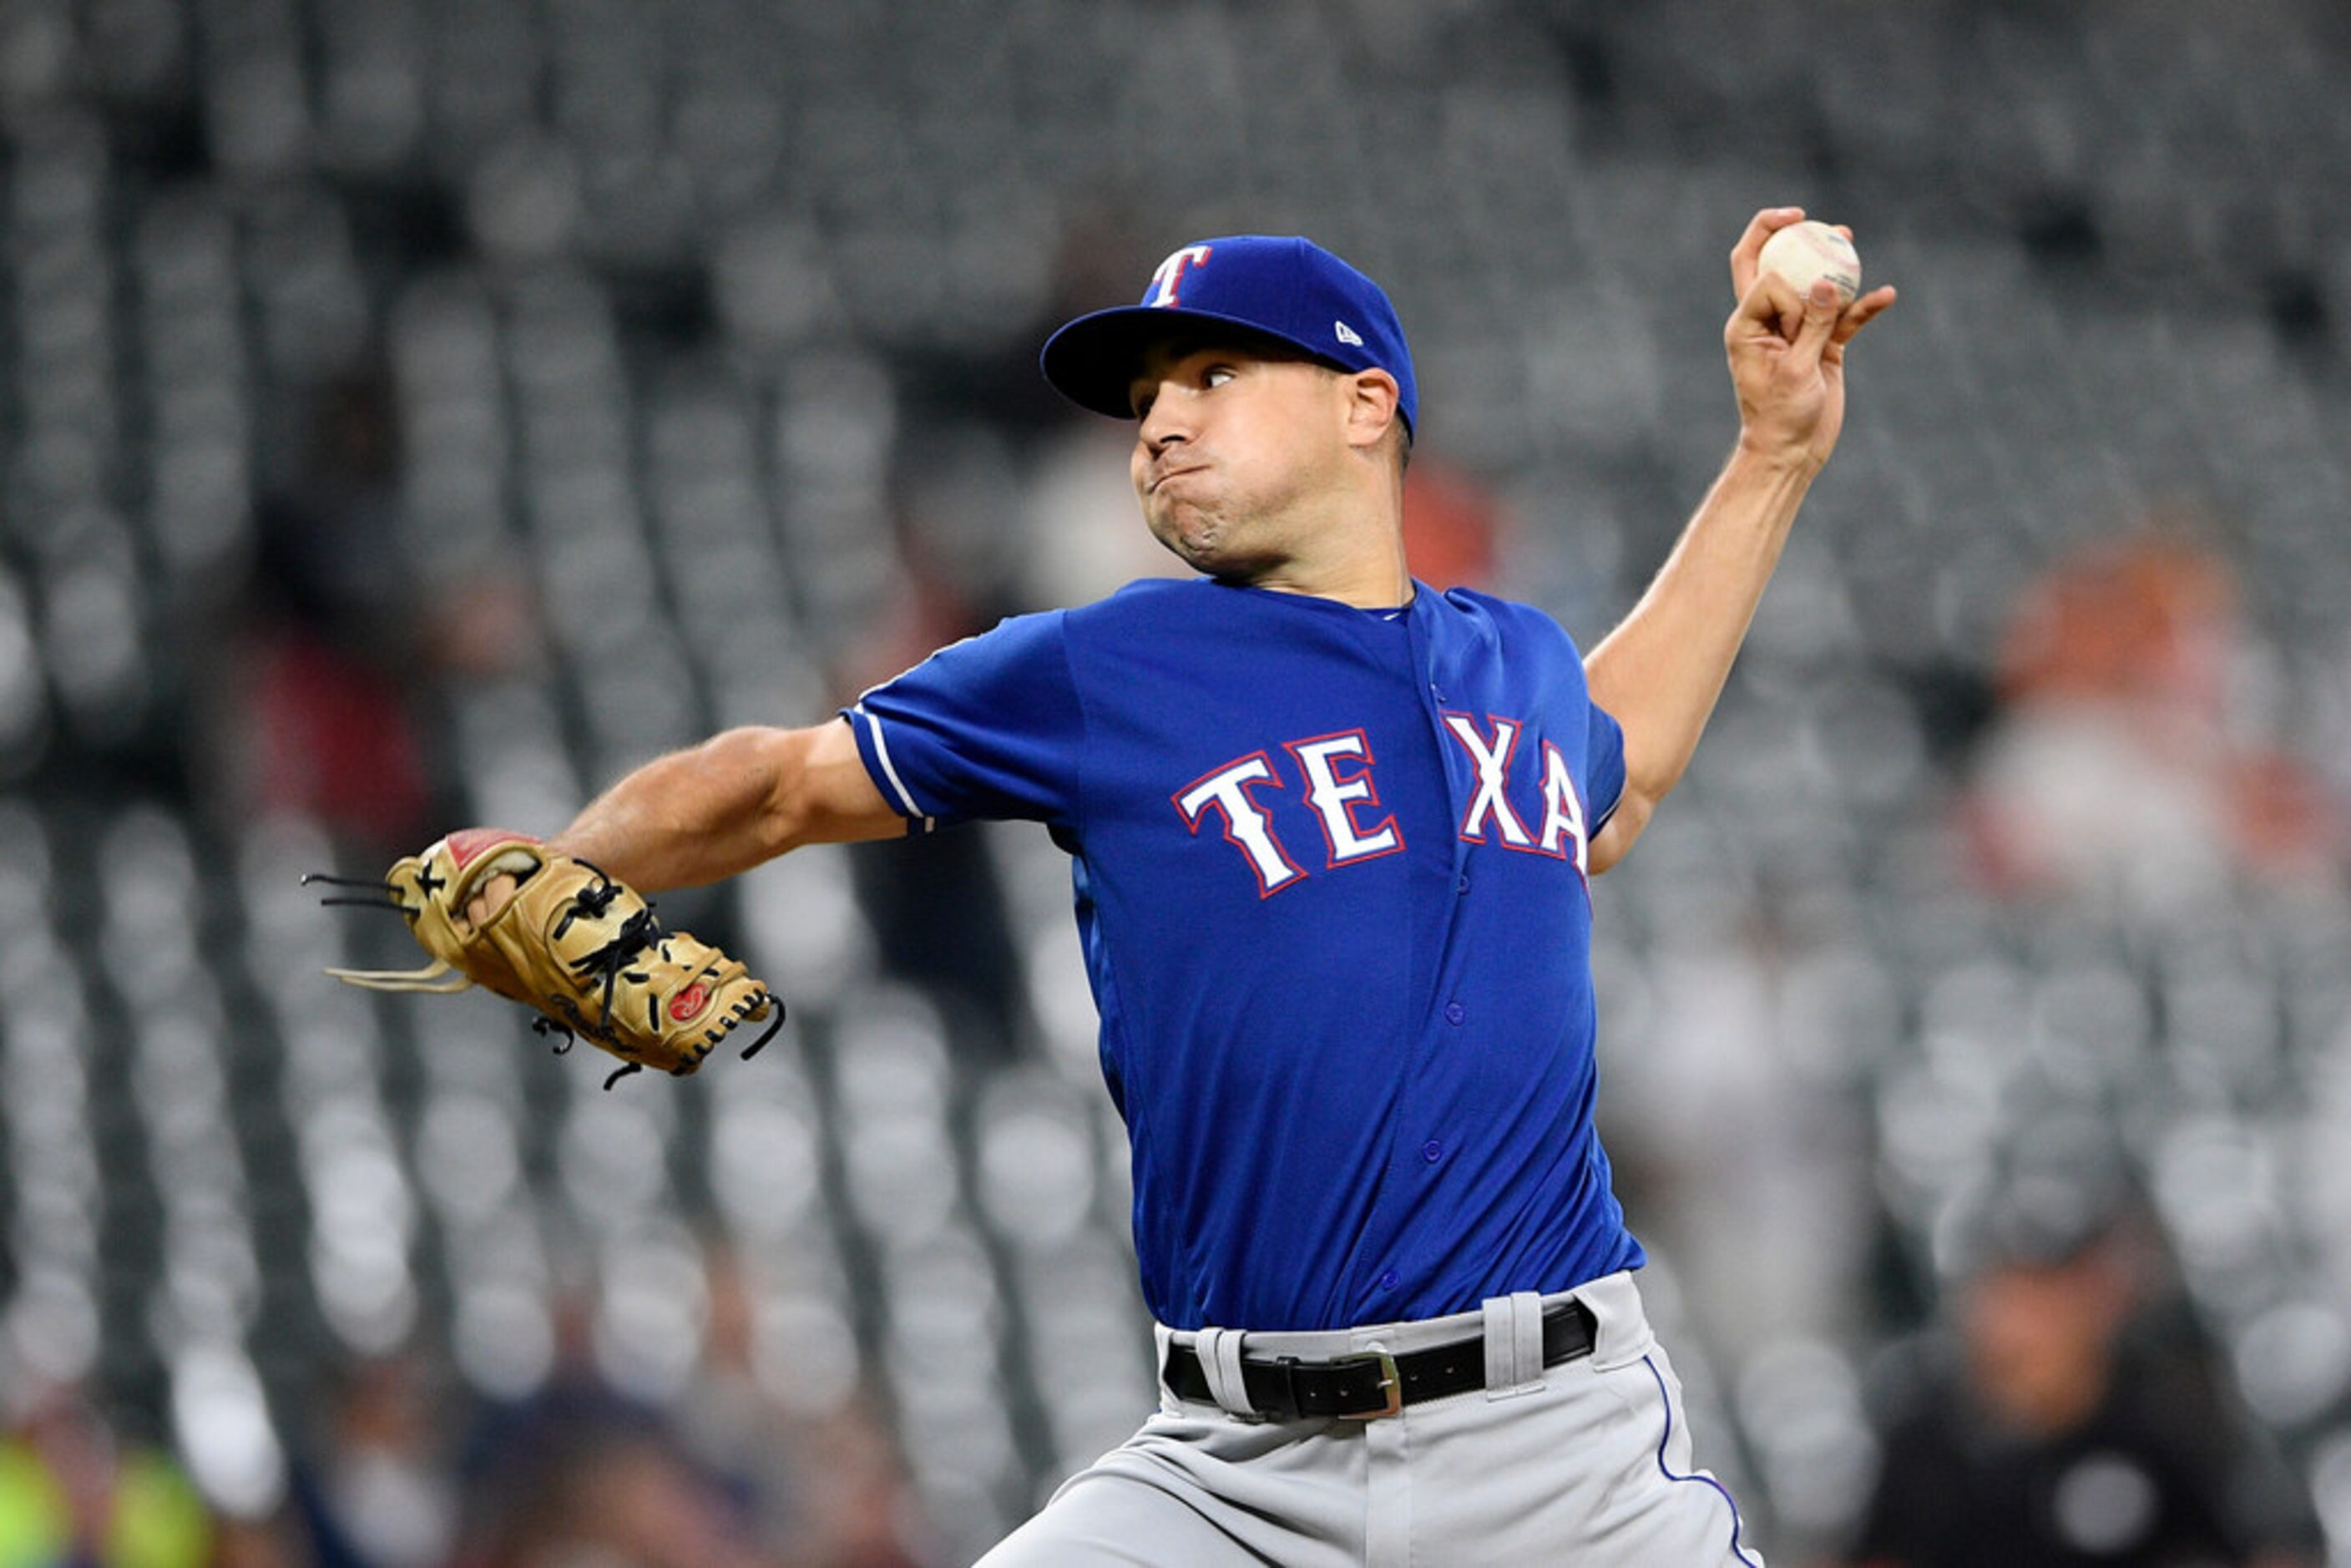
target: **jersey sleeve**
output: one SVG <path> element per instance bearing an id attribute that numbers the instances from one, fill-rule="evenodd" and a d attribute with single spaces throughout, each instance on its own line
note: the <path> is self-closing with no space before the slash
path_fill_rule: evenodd
<path id="1" fill-rule="evenodd" d="M 939 824 L 982 819 L 1024 819 L 1068 826 L 1076 815 L 1083 719 L 1067 655 L 1062 612 L 1008 619 L 992 631 L 948 646 L 840 711 L 852 727 L 864 766 L 885 799 L 910 821 L 910 831 L 928 831 Z"/>
<path id="2" fill-rule="evenodd" d="M 1585 777 L 1589 797 L 1591 820 L 1587 831 L 1595 837 L 1613 814 L 1620 801 L 1626 779 L 1623 733 L 1619 721 L 1595 703 L 1588 706 Z"/>

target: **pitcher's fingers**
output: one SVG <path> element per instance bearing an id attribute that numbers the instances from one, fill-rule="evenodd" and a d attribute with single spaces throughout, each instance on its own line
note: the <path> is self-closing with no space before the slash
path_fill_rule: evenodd
<path id="1" fill-rule="evenodd" d="M 1832 335 L 1841 316 L 1839 297 L 1835 286 L 1824 278 L 1816 280 L 1802 297 L 1801 319 L 1790 340 L 1787 356 L 1782 362 L 1782 368 L 1817 364 L 1831 350 Z"/>
<path id="2" fill-rule="evenodd" d="M 1893 286 L 1881 286 L 1847 306 L 1838 321 L 1831 340 L 1834 345 L 1842 347 L 1872 320 L 1894 304 L 1898 297 Z"/>
<path id="3" fill-rule="evenodd" d="M 1758 272 L 1726 327 L 1726 340 L 1735 345 L 1760 333 L 1792 342 L 1800 329 L 1805 308 L 1804 293 L 1778 273 Z"/>
<path id="4" fill-rule="evenodd" d="M 519 883 L 511 873 L 499 873 L 487 880 L 480 890 L 469 899 L 466 912 L 468 921 L 477 931 L 496 915 L 513 896 Z"/>
<path id="5" fill-rule="evenodd" d="M 1757 259 L 1765 242 L 1780 229 L 1803 219 L 1803 208 L 1792 206 L 1764 208 L 1755 214 L 1730 253 L 1729 262 L 1734 296 L 1743 302 L 1747 298 L 1758 269 Z"/>

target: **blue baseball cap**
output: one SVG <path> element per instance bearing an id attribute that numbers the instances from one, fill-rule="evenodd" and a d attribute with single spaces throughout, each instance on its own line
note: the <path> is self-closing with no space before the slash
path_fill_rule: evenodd
<path id="1" fill-rule="evenodd" d="M 1178 331 L 1209 323 L 1240 329 L 1244 336 L 1271 340 L 1342 371 L 1384 370 L 1398 382 L 1400 412 L 1408 429 L 1416 428 L 1416 389 L 1408 346 L 1393 307 L 1378 285 L 1341 258 L 1301 236 L 1235 235 L 1198 241 L 1177 249 L 1158 266 L 1139 304 L 1086 314 L 1063 325 L 1045 343 L 1040 361 L 1045 379 L 1074 402 L 1095 413 L 1131 419 L 1130 390 L 1150 347 Z"/>

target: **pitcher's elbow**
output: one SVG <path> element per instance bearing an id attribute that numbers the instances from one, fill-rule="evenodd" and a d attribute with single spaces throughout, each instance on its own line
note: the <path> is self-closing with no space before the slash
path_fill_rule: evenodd
<path id="1" fill-rule="evenodd" d="M 1647 825 L 1656 805 L 1655 799 L 1639 789 L 1629 780 L 1611 815 L 1587 847 L 1589 874 L 1602 875 L 1619 863 Z"/>

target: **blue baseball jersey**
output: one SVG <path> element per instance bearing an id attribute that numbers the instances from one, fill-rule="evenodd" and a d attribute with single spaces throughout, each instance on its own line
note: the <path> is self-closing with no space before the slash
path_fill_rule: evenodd
<path id="1" fill-rule="evenodd" d="M 1101 1067 L 1132 1140 L 1134 1237 L 1146 1304 L 1168 1326 L 1309 1331 L 1454 1312 L 1510 1291 L 1560 1291 L 1644 1260 L 1623 1219 L 1593 1124 L 1595 1028 L 1586 847 L 1623 789 L 1622 731 L 1589 697 L 1577 649 L 1541 611 L 1462 590 L 1427 590 L 1392 612 L 1198 580 L 1141 582 L 1085 608 L 1020 617 L 943 651 L 844 709 L 875 785 L 920 830 L 980 817 L 1038 820 L 1072 856 L 1078 929 L 1101 1019 Z"/>

